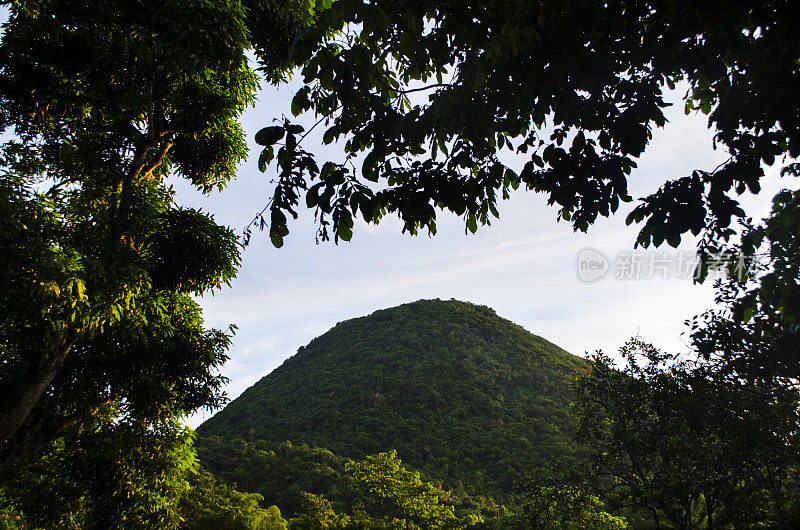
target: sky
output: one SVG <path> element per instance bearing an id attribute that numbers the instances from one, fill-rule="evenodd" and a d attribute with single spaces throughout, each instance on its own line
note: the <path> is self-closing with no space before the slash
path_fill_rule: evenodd
<path id="1" fill-rule="evenodd" d="M 580 356 L 599 349 L 612 354 L 628 339 L 637 335 L 672 353 L 688 352 L 685 320 L 713 306 L 714 291 L 709 282 L 700 286 L 673 271 L 630 279 L 630 270 L 615 266 L 630 258 L 638 229 L 623 222 L 636 203 L 623 205 L 611 219 L 601 219 L 586 233 L 575 233 L 567 222 L 556 223 L 556 209 L 546 204 L 546 196 L 520 190 L 500 206 L 500 219 L 472 234 L 465 234 L 463 219 L 443 212 L 439 217 L 436 236 L 402 234 L 398 219 L 387 218 L 377 226 L 358 221 L 351 242 L 316 244 L 314 218 L 307 212 L 289 226 L 291 233 L 280 250 L 272 247 L 266 233 L 256 232 L 244 252 L 242 268 L 230 288 L 199 298 L 208 325 L 216 327 L 239 326 L 222 373 L 229 378 L 226 393 L 232 399 L 283 362 L 301 347 L 339 322 L 419 299 L 456 299 L 492 307 L 500 315 Z M 256 162 L 259 150 L 252 140 L 254 133 L 288 111 L 294 84 L 279 89 L 268 85 L 260 92 L 258 103 L 242 118 L 252 150 L 249 159 L 241 165 L 238 176 L 223 192 L 204 196 L 179 179 L 172 179 L 179 203 L 212 213 L 216 220 L 240 232 L 271 197 L 270 179 L 277 175 L 274 166 L 260 174 Z M 650 147 L 630 177 L 629 190 L 635 200 L 656 190 L 665 180 L 685 176 L 695 169 L 714 169 L 726 156 L 712 147 L 712 137 L 703 114 L 685 115 L 680 102 L 667 110 L 668 125 L 655 131 Z M 770 199 L 781 185 L 775 171 L 769 170 L 760 196 L 743 196 L 746 212 L 759 219 L 768 213 Z M 577 258 L 604 256 L 609 261 L 605 276 L 586 283 L 586 269 L 579 275 Z M 692 257 L 696 241 L 685 237 L 677 251 L 664 256 L 636 255 L 636 260 L 667 259 L 675 266 L 682 257 Z M 305 148 L 317 154 L 319 160 L 342 160 L 335 146 L 323 147 L 316 132 L 306 139 Z M 201 411 L 186 420 L 194 428 L 212 414 Z M 525 160 L 508 157 L 507 163 L 520 169 Z M 677 101 L 686 88 L 680 87 L 669 96 Z M 299 121 L 307 125 L 315 122 L 311 116 Z"/>

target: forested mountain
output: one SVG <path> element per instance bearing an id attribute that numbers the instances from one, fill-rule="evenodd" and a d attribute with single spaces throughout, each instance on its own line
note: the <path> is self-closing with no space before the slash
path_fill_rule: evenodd
<path id="1" fill-rule="evenodd" d="M 402 461 L 457 490 L 483 494 L 512 494 L 526 474 L 573 458 L 577 448 L 568 436 L 575 422 L 569 414 L 570 396 L 569 383 L 585 362 L 551 343 L 498 316 L 491 308 L 457 301 L 421 300 L 340 323 L 314 340 L 242 394 L 198 429 L 198 435 L 309 444 L 324 447 L 343 457 L 355 458 L 395 449 Z"/>

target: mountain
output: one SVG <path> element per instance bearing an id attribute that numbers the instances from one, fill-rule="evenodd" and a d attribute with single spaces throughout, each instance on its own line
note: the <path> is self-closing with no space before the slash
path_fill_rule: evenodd
<path id="1" fill-rule="evenodd" d="M 402 460 L 452 488 L 487 494 L 511 493 L 525 475 L 573 458 L 577 449 L 567 434 L 574 425 L 568 411 L 571 399 L 568 383 L 585 362 L 555 345 L 498 316 L 491 308 L 458 301 L 421 300 L 343 322 L 309 343 L 198 428 L 198 435 L 310 444 L 326 448 L 339 455 L 354 458 L 395 449 Z"/>

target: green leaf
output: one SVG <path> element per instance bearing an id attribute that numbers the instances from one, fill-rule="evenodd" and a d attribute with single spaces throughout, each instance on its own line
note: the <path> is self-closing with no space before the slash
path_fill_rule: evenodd
<path id="1" fill-rule="evenodd" d="M 474 234 L 477 230 L 477 222 L 476 217 L 474 214 L 470 214 L 467 216 L 466 223 L 466 227 L 469 231 L 470 232 Z"/>
<path id="2" fill-rule="evenodd" d="M 347 242 L 351 240 L 352 236 L 352 228 L 344 224 L 339 224 L 337 234 L 339 238 Z"/>
<path id="3" fill-rule="evenodd" d="M 262 173 L 266 171 L 268 165 L 274 158 L 274 149 L 271 145 L 262 150 L 259 156 L 258 165 L 259 169 Z"/>
<path id="4" fill-rule="evenodd" d="M 333 127 L 331 127 L 324 132 L 322 142 L 323 140 L 323 144 L 327 145 L 333 142 L 335 139 L 337 132 L 337 130 Z"/>
<path id="5" fill-rule="evenodd" d="M 283 138 L 285 130 L 282 126 L 271 126 L 263 128 L 256 133 L 255 140 L 257 144 L 265 146 L 271 146 Z"/>
<path id="6" fill-rule="evenodd" d="M 274 226 L 270 228 L 269 236 L 270 234 L 270 239 L 272 243 L 275 248 L 281 248 L 283 245 L 283 237 Z"/>
<path id="7" fill-rule="evenodd" d="M 667 238 L 667 242 L 671 247 L 676 248 L 680 245 L 681 240 L 681 236 L 679 232 L 672 232 Z"/>

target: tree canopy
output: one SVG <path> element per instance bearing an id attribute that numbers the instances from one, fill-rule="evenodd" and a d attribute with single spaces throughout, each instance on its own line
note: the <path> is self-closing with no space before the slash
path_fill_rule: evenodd
<path id="1" fill-rule="evenodd" d="M 198 303 L 191 296 L 221 287 L 233 278 L 239 263 L 240 244 L 233 232 L 202 211 L 181 208 L 164 179 L 171 174 L 181 175 L 203 192 L 223 187 L 234 175 L 236 164 L 246 156 L 246 143 L 237 118 L 253 100 L 258 81 L 244 56 L 249 36 L 244 21 L 245 8 L 235 2 L 138 1 L 96 1 L 86 2 L 37 1 L 12 3 L 0 47 L 0 130 L 6 133 L 0 154 L 0 267 L 4 288 L 0 294 L 0 467 L 3 484 L 15 475 L 8 466 L 34 465 L 49 454 L 67 469 L 84 470 L 90 457 L 100 468 L 71 475 L 79 492 L 89 488 L 96 502 L 85 505 L 84 520 L 119 521 L 119 527 L 171 526 L 175 511 L 139 517 L 131 514 L 149 513 L 148 503 L 158 506 L 159 477 L 175 476 L 179 484 L 190 465 L 169 459 L 190 450 L 177 419 L 200 407 L 212 408 L 222 403 L 224 380 L 216 370 L 225 360 L 231 331 L 205 328 Z M 128 506 L 124 491 L 140 487 L 150 492 Z M 164 457 L 150 462 L 144 457 L 148 443 Z M 106 513 L 116 502 L 129 510 L 116 518 Z M 171 500 L 181 493 L 174 485 Z"/>
<path id="2" fill-rule="evenodd" d="M 800 117 L 796 103 L 800 89 L 800 44 L 793 23 L 800 15 L 796 1 L 579 1 L 498 2 L 386 1 L 336 1 L 294 39 L 290 55 L 304 82 L 291 101 L 294 115 L 312 111 L 324 129 L 323 143 L 341 142 L 342 160 L 318 163 L 312 149 L 301 145 L 308 132 L 290 120 L 261 129 L 255 140 L 265 146 L 258 162 L 263 170 L 276 158 L 278 177 L 275 193 L 254 224 L 266 228 L 277 247 L 288 232 L 287 216 L 305 205 L 316 212 L 321 238 L 351 239 L 354 216 L 376 223 L 386 214 L 397 213 L 410 233 L 426 228 L 435 233 L 437 208 L 462 216 L 469 231 L 499 215 L 498 202 L 519 187 L 546 194 L 560 217 L 584 232 L 599 217 L 614 213 L 622 202 L 632 201 L 627 181 L 652 137 L 653 129 L 664 125 L 665 92 L 686 85 L 685 110 L 706 113 L 717 145 L 730 155 L 718 168 L 698 168 L 689 175 L 666 175 L 661 189 L 641 200 L 627 220 L 643 224 L 637 242 L 642 245 L 678 244 L 685 233 L 701 235 L 700 250 L 713 249 L 733 234 L 732 221 L 746 216 L 736 198 L 747 191 L 758 194 L 765 167 L 782 162 L 785 174 L 796 175 L 799 167 L 791 160 L 800 154 Z M 503 151 L 523 154 L 528 160 L 519 172 L 502 161 Z"/>
<path id="3" fill-rule="evenodd" d="M 797 506 L 800 434 L 800 375 L 797 363 L 800 346 L 797 308 L 799 270 L 797 192 L 784 191 L 775 198 L 772 213 L 760 223 L 747 226 L 734 249 L 740 252 L 766 251 L 769 259 L 753 277 L 735 275 L 717 284 L 717 306 L 690 321 L 691 355 L 667 354 L 637 338 L 621 349 L 626 365 L 618 371 L 609 357 L 599 354 L 592 360 L 590 370 L 580 377 L 576 386 L 581 437 L 592 447 L 594 465 L 587 476 L 595 480 L 594 487 L 609 494 L 611 505 L 635 507 L 646 524 L 665 524 L 680 528 L 751 527 L 765 525 L 778 528 L 796 527 L 800 518 Z"/>

